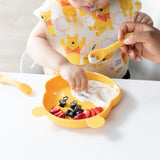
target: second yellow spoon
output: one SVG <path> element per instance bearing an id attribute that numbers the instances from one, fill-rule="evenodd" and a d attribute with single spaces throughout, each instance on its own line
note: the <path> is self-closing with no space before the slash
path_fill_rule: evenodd
<path id="1" fill-rule="evenodd" d="M 6 76 L 2 74 L 0 74 L 0 83 L 6 83 L 11 84 L 15 86 L 22 92 L 27 95 L 31 94 L 32 90 L 32 88 L 26 84 L 24 83 L 22 83 L 13 79 L 9 78 Z"/>
<path id="2" fill-rule="evenodd" d="M 88 57 L 90 63 L 96 63 L 102 61 L 106 56 L 106 55 L 115 50 L 119 48 L 124 45 L 124 41 L 123 43 L 124 39 L 126 39 L 129 35 L 130 37 L 131 33 L 127 33 L 129 34 L 126 34 L 123 40 L 118 41 L 107 47 L 102 49 L 98 49 L 90 53 Z"/>

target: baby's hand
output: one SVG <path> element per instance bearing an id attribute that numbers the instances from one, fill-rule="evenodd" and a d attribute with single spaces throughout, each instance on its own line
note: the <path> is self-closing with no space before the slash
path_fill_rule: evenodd
<path id="1" fill-rule="evenodd" d="M 132 22 L 143 23 L 153 26 L 153 22 L 151 18 L 151 17 L 144 13 L 136 11 L 135 13 L 134 11 L 132 18 L 129 20 Z"/>
<path id="2" fill-rule="evenodd" d="M 62 65 L 61 66 L 59 70 L 60 74 L 64 80 L 65 79 L 70 85 L 72 90 L 79 92 L 85 90 L 89 89 L 88 88 L 88 80 L 84 70 L 83 69 L 68 62 L 69 63 L 66 63 Z"/>

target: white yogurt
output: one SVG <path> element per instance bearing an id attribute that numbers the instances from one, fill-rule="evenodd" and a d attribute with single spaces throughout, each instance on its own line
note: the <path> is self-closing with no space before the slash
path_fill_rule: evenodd
<path id="1" fill-rule="evenodd" d="M 90 55 L 88 55 L 88 59 L 90 63 L 95 64 L 93 63 L 101 62 L 96 58 L 98 57 L 94 57 Z"/>
<path id="2" fill-rule="evenodd" d="M 88 102 L 88 101 L 93 103 L 95 106 L 99 106 L 104 107 L 108 105 L 112 99 L 116 97 L 118 93 L 116 90 L 117 90 L 117 86 L 115 84 L 114 88 L 112 88 L 108 85 L 105 84 L 98 81 L 93 80 L 89 80 L 88 83 L 88 91 L 75 92 L 72 90 L 71 92 L 74 97 L 83 102 Z"/>

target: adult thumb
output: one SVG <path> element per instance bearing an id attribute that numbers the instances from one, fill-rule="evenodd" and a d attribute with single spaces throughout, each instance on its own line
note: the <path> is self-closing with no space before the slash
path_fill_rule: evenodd
<path id="1" fill-rule="evenodd" d="M 135 32 L 133 33 L 128 37 L 124 40 L 124 44 L 128 45 L 132 45 L 140 42 L 142 43 L 146 43 L 147 42 L 149 38 L 147 37 L 149 36 L 148 32 Z"/>

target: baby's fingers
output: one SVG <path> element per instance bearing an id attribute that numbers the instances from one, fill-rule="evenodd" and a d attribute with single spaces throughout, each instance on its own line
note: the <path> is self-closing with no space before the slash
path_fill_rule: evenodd
<path id="1" fill-rule="evenodd" d="M 73 79 L 69 79 L 68 82 L 71 88 L 71 90 L 74 90 L 75 92 L 76 88 L 76 83 L 75 79 L 71 78 Z"/>
<path id="2" fill-rule="evenodd" d="M 81 91 L 81 79 L 78 75 L 78 78 L 77 76 L 75 80 L 76 84 L 76 88 L 75 89 L 77 90 L 74 90 L 78 92 Z"/>
<path id="3" fill-rule="evenodd" d="M 81 91 L 85 90 L 86 92 L 88 89 L 88 80 L 86 75 L 83 77 L 81 77 Z"/>

